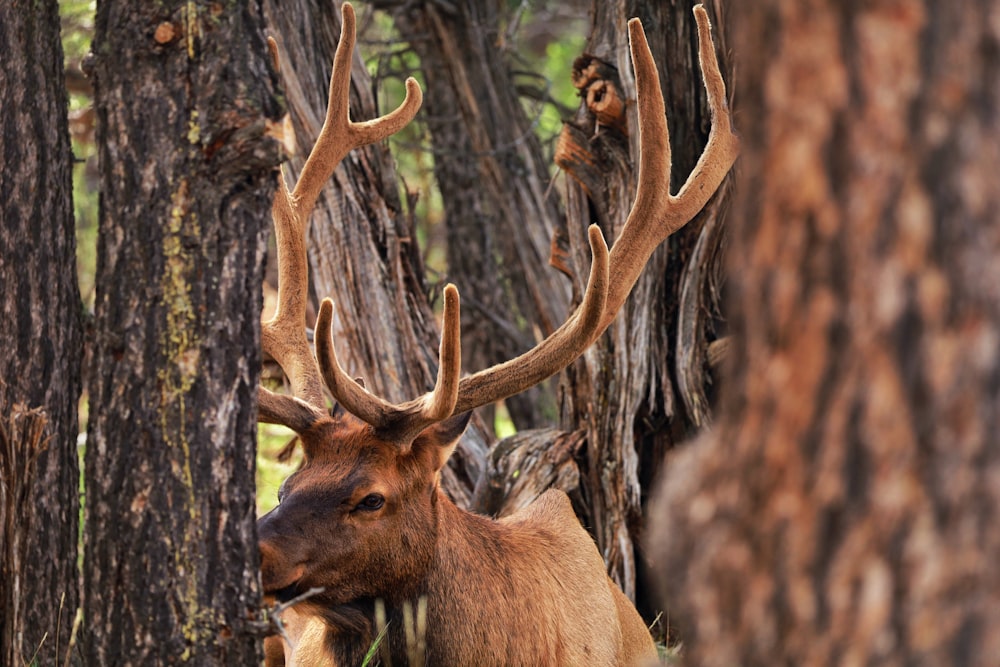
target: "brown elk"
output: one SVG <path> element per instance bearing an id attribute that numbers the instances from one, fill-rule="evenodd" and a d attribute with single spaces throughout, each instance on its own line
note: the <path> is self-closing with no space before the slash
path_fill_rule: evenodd
<path id="1" fill-rule="evenodd" d="M 423 598 L 426 608 L 425 660 L 442 665 L 636 664 L 656 657 L 653 641 L 638 612 L 607 575 L 594 541 L 580 525 L 565 494 L 552 490 L 512 516 L 497 521 L 458 509 L 439 489 L 439 476 L 475 408 L 515 394 L 556 373 L 576 358 L 610 325 L 656 246 L 698 213 L 721 182 L 738 153 L 705 10 L 697 7 L 701 66 L 713 118 L 708 146 L 679 194 L 669 195 L 671 159 L 665 112 L 656 69 L 639 21 L 632 19 L 629 31 L 636 82 L 641 152 L 637 195 L 625 227 L 610 253 L 596 225 L 588 232 L 594 260 L 583 302 L 558 330 L 524 355 L 464 378 L 460 377 L 459 298 L 455 286 L 445 288 L 439 371 L 433 391 L 397 406 L 369 393 L 340 368 L 331 340 L 332 302 L 323 300 L 316 325 L 315 359 L 305 336 L 306 261 L 305 236 L 308 220 L 323 183 L 350 149 L 389 137 L 412 119 L 422 101 L 418 85 L 410 78 L 404 103 L 394 111 L 374 121 L 355 123 L 349 119 L 348 88 L 355 19 L 352 7 L 344 3 L 342 33 L 335 57 L 325 124 L 292 193 L 281 178 L 273 209 L 278 246 L 279 308 L 273 319 L 263 325 L 263 345 L 287 373 L 294 397 L 259 390 L 260 420 L 290 426 L 301 438 L 305 463 L 283 483 L 277 508 L 259 520 L 262 579 L 266 594 L 286 601 L 313 587 L 322 591 L 284 612 L 284 647 L 268 658 L 275 664 L 359 664 L 375 637 L 375 606 L 383 603 L 388 623 L 384 643 L 396 664 L 406 664 L 403 609 Z M 330 413 L 325 406 L 324 385 L 339 405 Z"/>

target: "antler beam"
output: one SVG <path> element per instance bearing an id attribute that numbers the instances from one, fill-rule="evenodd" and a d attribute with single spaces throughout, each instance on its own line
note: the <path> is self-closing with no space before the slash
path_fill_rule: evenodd
<path id="1" fill-rule="evenodd" d="M 636 81 L 640 153 L 637 195 L 622 232 L 611 249 L 609 292 L 600 322 L 584 335 L 570 335 L 565 330 L 578 315 L 579 310 L 559 329 L 535 348 L 515 359 L 482 371 L 462 380 L 456 410 L 461 412 L 510 396 L 546 379 L 576 358 L 604 332 L 616 316 L 656 247 L 696 215 L 718 188 L 739 154 L 739 139 L 732 131 L 724 84 L 715 55 L 708 15 L 699 4 L 694 10 L 699 32 L 699 57 L 712 118 L 712 126 L 706 148 L 678 195 L 670 195 L 671 152 L 665 109 L 656 66 L 639 19 L 629 20 L 630 46 Z"/>

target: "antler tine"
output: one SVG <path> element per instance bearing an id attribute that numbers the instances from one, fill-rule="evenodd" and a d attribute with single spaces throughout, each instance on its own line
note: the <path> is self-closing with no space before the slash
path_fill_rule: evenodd
<path id="1" fill-rule="evenodd" d="M 592 265 L 583 299 L 580 305 L 561 326 L 535 347 L 520 356 L 476 373 L 461 380 L 455 411 L 459 413 L 511 396 L 550 377 L 571 363 L 598 337 L 609 289 L 609 252 L 601 230 L 597 225 L 590 225 L 588 232 L 592 255 Z"/>
<path id="2" fill-rule="evenodd" d="M 439 367 L 434 390 L 414 400 L 396 406 L 369 392 L 350 377 L 339 364 L 331 337 L 332 303 L 328 298 L 322 303 L 316 327 L 316 356 L 328 389 L 344 409 L 382 432 L 383 436 L 406 444 L 425 427 L 449 417 L 454 411 L 457 400 L 461 365 L 460 324 L 460 307 L 458 289 L 450 283 L 444 290 L 443 327 L 439 353 Z"/>
<path id="3" fill-rule="evenodd" d="M 258 420 L 262 422 L 285 425 L 297 433 L 301 433 L 309 428 L 319 418 L 323 416 L 324 411 L 302 400 L 285 395 L 276 394 L 263 387 L 258 387 Z"/>
<path id="4" fill-rule="evenodd" d="M 323 381 L 305 333 L 308 290 L 308 268 L 306 237 L 310 216 L 324 183 L 329 179 L 337 165 L 350 150 L 382 139 L 399 130 L 413 118 L 422 103 L 421 91 L 413 78 L 406 81 L 406 98 L 397 109 L 377 119 L 353 124 L 349 116 L 350 68 L 355 39 L 355 15 L 351 5 L 345 2 L 342 12 L 343 18 L 341 36 L 334 58 L 326 116 L 322 130 L 304 166 L 294 191 L 290 192 L 281 173 L 272 209 L 274 220 L 279 272 L 278 291 L 278 306 L 272 319 L 262 324 L 262 346 L 280 365 L 289 379 L 294 397 L 274 394 L 262 388 L 259 392 L 259 420 L 284 424 L 298 430 L 311 418 L 303 406 L 311 406 L 313 418 L 325 409 Z M 272 38 L 268 43 L 275 66 L 279 65 L 278 48 Z M 328 314 L 332 320 L 332 308 Z"/>
<path id="5" fill-rule="evenodd" d="M 396 412 L 396 407 L 368 391 L 354 380 L 340 366 L 332 340 L 332 326 L 333 304 L 331 299 L 327 298 L 322 301 L 316 323 L 314 334 L 316 357 L 328 390 L 344 409 L 376 428 L 384 428 L 388 422 L 389 415 Z"/>
<path id="6" fill-rule="evenodd" d="M 405 83 L 406 93 L 404 100 L 398 108 L 377 119 L 355 123 L 350 120 L 349 105 L 351 60 L 355 44 L 355 15 L 351 3 L 344 3 L 342 9 L 342 27 L 340 39 L 335 53 L 329 91 L 327 111 L 323 127 L 292 194 L 292 200 L 304 218 L 308 218 L 325 182 L 329 179 L 337 165 L 352 149 L 379 141 L 397 132 L 412 120 L 422 103 L 422 93 L 415 79 L 408 77 Z"/>
<path id="7" fill-rule="evenodd" d="M 663 100 L 656 66 L 639 19 L 629 20 L 630 45 L 636 81 L 640 152 L 637 195 L 623 230 L 611 249 L 612 281 L 601 331 L 614 319 L 656 247 L 697 215 L 720 185 L 739 153 L 739 139 L 732 131 L 724 85 L 711 36 L 711 24 L 703 5 L 693 8 L 699 32 L 699 59 L 712 118 L 712 125 L 706 147 L 687 180 L 676 196 L 668 194 L 671 169 L 669 139 Z"/>
<path id="8" fill-rule="evenodd" d="M 280 54 L 276 40 L 271 36 L 267 36 L 267 42 L 268 48 L 270 53 L 275 71 L 280 73 Z"/>
<path id="9" fill-rule="evenodd" d="M 445 419 L 453 413 L 458 398 L 459 382 L 461 371 L 460 302 L 458 290 L 453 284 L 448 284 L 444 291 L 443 326 L 439 352 L 439 364 L 435 390 L 421 399 L 421 408 L 419 413 L 423 421 L 431 423 Z"/>

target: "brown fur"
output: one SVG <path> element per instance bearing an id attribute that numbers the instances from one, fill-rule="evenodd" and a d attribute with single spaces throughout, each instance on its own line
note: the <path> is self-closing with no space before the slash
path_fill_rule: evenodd
<path id="1" fill-rule="evenodd" d="M 347 414 L 338 420 L 324 421 L 303 435 L 308 463 L 286 482 L 282 504 L 260 521 L 262 572 L 265 591 L 287 599 L 312 587 L 323 586 L 327 591 L 284 613 L 293 645 L 284 646 L 287 665 L 357 664 L 375 637 L 374 599 L 384 599 L 390 619 L 401 619 L 401 605 L 427 597 L 427 659 L 430 664 L 523 665 L 612 665 L 641 664 L 657 655 L 650 635 L 634 607 L 608 577 L 593 540 L 580 525 L 565 494 L 551 490 L 515 515 L 496 521 L 458 509 L 440 490 L 436 481 L 447 451 L 466 423 L 464 418 L 429 427 L 404 455 L 391 444 L 380 442 L 370 427 Z M 387 638 L 394 664 L 406 664 L 402 622 L 390 622 Z M 383 494 L 386 504 L 376 512 L 355 509 L 371 493 Z"/>

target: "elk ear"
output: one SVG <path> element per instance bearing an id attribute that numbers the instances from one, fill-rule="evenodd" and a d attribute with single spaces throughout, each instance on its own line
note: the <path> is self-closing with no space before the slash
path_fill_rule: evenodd
<path id="1" fill-rule="evenodd" d="M 444 466 L 454 450 L 460 437 L 464 432 L 471 418 L 472 411 L 467 411 L 431 425 L 424 429 L 414 441 L 413 449 L 430 449 L 435 453 L 437 458 L 436 467 L 439 471 Z"/>

